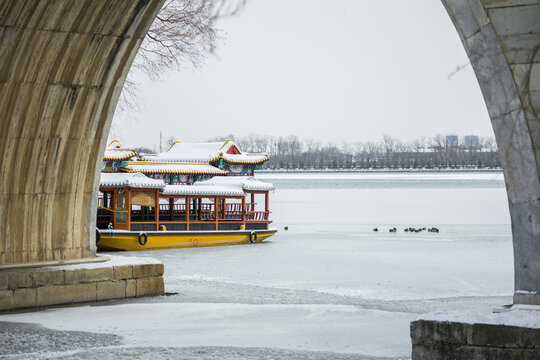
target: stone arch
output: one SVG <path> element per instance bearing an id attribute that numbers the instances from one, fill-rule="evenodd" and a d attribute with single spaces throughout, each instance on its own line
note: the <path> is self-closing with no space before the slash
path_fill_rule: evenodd
<path id="1" fill-rule="evenodd" d="M 503 168 L 511 217 L 514 248 L 515 286 L 514 303 L 540 303 L 540 118 L 538 114 L 540 110 L 540 6 L 537 1 L 480 0 L 465 1 L 458 0 L 442 0 L 458 32 L 473 67 L 485 100 L 496 138 Z"/>
<path id="2" fill-rule="evenodd" d="M 95 252 L 94 237 L 97 184 L 100 163 L 113 113 L 128 70 L 147 30 L 165 0 L 25 0 L 0 0 L 0 149 L 2 156 L 0 167 L 0 264 L 90 258 Z M 540 119 L 540 54 L 540 6 L 537 0 L 442 0 L 459 33 L 479 81 L 493 125 L 503 165 L 511 215 L 514 244 L 516 283 L 515 303 L 540 303 Z"/>
<path id="3" fill-rule="evenodd" d="M 88 258 L 95 254 L 95 208 L 99 167 L 113 113 L 128 71 L 141 42 L 164 0 L 25 0 L 0 0 L 0 152 L 2 156 L 0 164 L 0 264 L 8 264 Z"/>

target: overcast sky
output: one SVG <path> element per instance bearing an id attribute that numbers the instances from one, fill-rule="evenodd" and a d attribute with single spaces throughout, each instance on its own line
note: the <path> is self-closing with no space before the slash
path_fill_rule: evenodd
<path id="1" fill-rule="evenodd" d="M 216 56 L 211 56 L 198 71 L 186 66 L 182 72 L 171 71 L 160 81 L 142 80 L 139 89 L 144 111 L 132 115 L 128 124 L 120 118 L 116 121 L 117 135 L 128 146 L 158 146 L 160 129 L 165 139 L 172 136 L 183 141 L 203 141 L 211 137 L 232 134 L 239 136 L 255 133 L 279 136 L 292 134 L 334 143 L 379 140 L 384 133 L 405 140 L 438 134 L 476 135 L 493 135 L 480 90 L 470 65 L 450 78 L 456 68 L 469 62 L 452 23 L 440 1 L 433 0 L 393 1 L 341 0 L 251 0 L 240 16 L 220 23 L 224 40 L 219 42 Z"/>

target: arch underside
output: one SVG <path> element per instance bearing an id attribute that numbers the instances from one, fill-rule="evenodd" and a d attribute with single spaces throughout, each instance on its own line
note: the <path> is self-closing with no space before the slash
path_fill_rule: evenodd
<path id="1" fill-rule="evenodd" d="M 475 72 L 486 103 L 496 137 L 505 178 L 511 218 L 514 247 L 515 286 L 514 303 L 525 303 L 540 304 L 540 119 L 540 14 L 540 3 L 535 0 L 442 0 L 458 32 Z"/>
<path id="2" fill-rule="evenodd" d="M 78 259 L 92 256 L 95 252 L 95 207 L 99 166 L 112 116 L 128 70 L 146 32 L 164 0 L 66 0 L 0 0 L 0 152 L 2 156 L 0 164 L 0 264 Z"/>
<path id="3" fill-rule="evenodd" d="M 0 149 L 2 156 L 0 167 L 0 265 L 26 262 L 77 259 L 88 257 L 95 253 L 94 236 L 97 183 L 101 159 L 114 110 L 129 68 L 147 30 L 165 0 L 0 0 Z M 498 144 L 507 187 L 514 242 L 516 280 L 515 302 L 540 303 L 540 119 L 540 5 L 537 0 L 442 0 L 457 29 L 473 66 L 486 102 Z"/>

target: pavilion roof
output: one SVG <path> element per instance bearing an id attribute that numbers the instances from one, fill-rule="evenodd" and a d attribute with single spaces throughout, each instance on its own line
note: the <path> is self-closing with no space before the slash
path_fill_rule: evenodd
<path id="1" fill-rule="evenodd" d="M 162 192 L 163 195 L 173 195 L 196 196 L 244 196 L 245 194 L 241 188 L 233 186 L 205 186 L 183 185 L 167 185 Z"/>
<path id="2" fill-rule="evenodd" d="M 209 163 L 217 161 L 222 158 L 227 162 L 234 164 L 259 164 L 268 160 L 267 154 L 249 154 L 247 153 L 233 154 L 228 153 L 234 146 L 240 153 L 241 151 L 233 140 L 228 140 L 223 142 L 190 143 L 177 141 L 165 152 L 154 155 L 142 155 L 140 158 L 141 161 L 154 162 L 172 162 L 195 163 Z"/>
<path id="3" fill-rule="evenodd" d="M 138 172 L 147 174 L 152 173 L 175 174 L 187 174 L 210 175 L 226 175 L 227 172 L 206 163 L 174 163 L 160 162 L 138 161 L 129 161 L 126 167 L 121 168 L 122 171 L 130 173 L 134 173 Z"/>
<path id="4" fill-rule="evenodd" d="M 258 180 L 251 176 L 227 176 L 221 177 L 214 177 L 208 180 L 197 182 L 191 186 L 222 186 L 237 187 L 244 190 L 249 191 L 270 191 L 276 189 L 272 183 L 265 182 Z"/>
<path id="5" fill-rule="evenodd" d="M 122 146 L 118 140 L 112 140 L 107 146 L 105 150 L 104 156 L 103 160 L 114 160 L 118 161 L 130 159 L 137 154 L 135 150 L 122 148 Z"/>
<path id="6" fill-rule="evenodd" d="M 150 188 L 161 189 L 165 187 L 165 183 L 161 180 L 152 179 L 148 177 L 141 173 L 101 173 L 100 182 L 100 187 L 107 188 L 121 188 L 125 187 L 140 188 Z"/>

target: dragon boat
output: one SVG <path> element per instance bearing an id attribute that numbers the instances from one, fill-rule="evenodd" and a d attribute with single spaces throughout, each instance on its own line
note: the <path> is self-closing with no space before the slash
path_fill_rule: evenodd
<path id="1" fill-rule="evenodd" d="M 101 174 L 97 214 L 96 244 L 99 251 L 123 251 L 260 243 L 278 231 L 270 226 L 269 193 L 274 190 L 273 184 L 258 180 L 253 177 L 254 162 L 268 159 L 256 154 L 241 154 L 234 144 L 228 146 L 238 153 L 223 156 L 223 146 L 218 148 L 221 161 L 211 152 L 197 159 L 189 161 L 179 161 L 174 148 L 181 148 L 185 151 L 186 146 L 173 145 L 167 153 L 138 158 L 136 162 L 128 160 L 136 155 L 133 150 L 122 149 L 117 141 L 108 146 L 104 160 L 104 169 Z M 230 163 L 236 160 L 248 163 L 241 165 Z M 212 164 L 206 158 L 218 163 Z M 224 165 L 223 157 L 227 159 Z"/>

